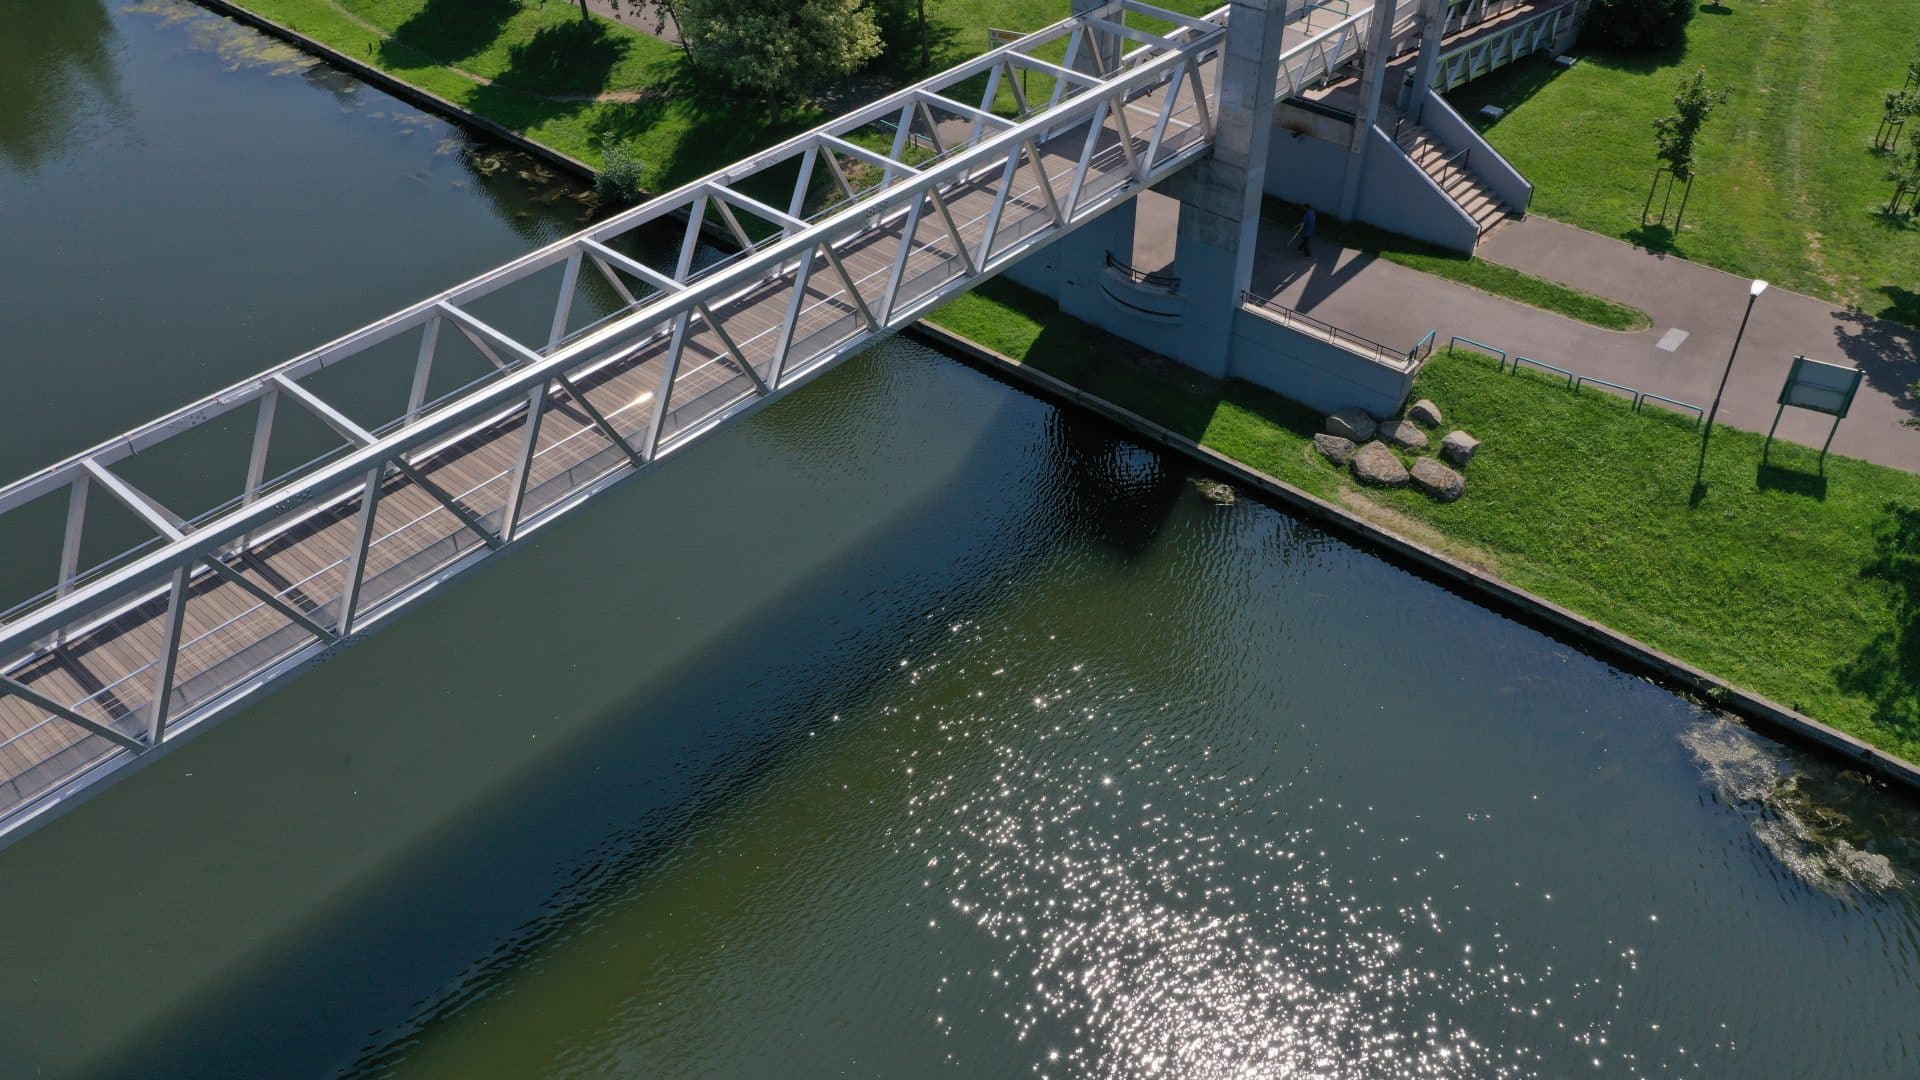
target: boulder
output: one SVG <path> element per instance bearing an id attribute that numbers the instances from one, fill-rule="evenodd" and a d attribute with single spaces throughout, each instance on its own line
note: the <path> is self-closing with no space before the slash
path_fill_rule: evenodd
<path id="1" fill-rule="evenodd" d="M 1456 466 L 1465 466 L 1474 456 L 1481 441 L 1462 430 L 1451 431 L 1441 442 L 1441 454 Z"/>
<path id="2" fill-rule="evenodd" d="M 1366 442 L 1374 437 L 1377 425 L 1371 416 L 1356 407 L 1335 413 L 1327 417 L 1323 429 L 1328 434 L 1338 436 L 1352 441 L 1357 444 Z"/>
<path id="3" fill-rule="evenodd" d="M 1407 414 L 1409 418 L 1422 425 L 1429 428 L 1437 427 L 1443 423 L 1442 413 L 1434 403 L 1426 399 L 1422 399 L 1414 404 Z"/>
<path id="4" fill-rule="evenodd" d="M 1354 476 L 1363 483 L 1378 486 L 1396 487 L 1405 485 L 1410 477 L 1408 471 L 1389 447 L 1383 443 L 1376 441 L 1363 446 L 1352 456 L 1351 465 Z"/>
<path id="5" fill-rule="evenodd" d="M 1353 440 L 1335 435 L 1321 433 L 1314 436 L 1315 445 L 1326 458 L 1336 466 L 1345 466 L 1351 459 L 1357 447 Z"/>
<path id="6" fill-rule="evenodd" d="M 1429 438 L 1417 425 L 1407 420 L 1402 419 L 1383 422 L 1379 427 L 1379 437 L 1395 445 L 1412 450 L 1424 449 L 1429 443 Z"/>
<path id="7" fill-rule="evenodd" d="M 1416 462 L 1410 474 L 1413 485 L 1439 502 L 1449 503 L 1458 499 L 1464 493 L 1465 481 L 1460 474 L 1433 458 L 1422 458 Z"/>

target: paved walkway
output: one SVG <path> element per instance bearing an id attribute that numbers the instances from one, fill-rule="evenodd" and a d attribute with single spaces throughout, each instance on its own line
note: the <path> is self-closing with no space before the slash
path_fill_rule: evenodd
<path id="1" fill-rule="evenodd" d="M 1321 241 L 1311 262 L 1286 248 L 1290 229 L 1264 225 L 1253 288 L 1287 305 L 1388 345 L 1409 346 L 1432 328 L 1444 340 L 1457 334 L 1576 371 L 1706 406 L 1713 397 L 1746 304 L 1750 281 L 1682 259 L 1667 257 L 1538 216 L 1501 226 L 1481 242 L 1480 256 L 1638 307 L 1653 317 L 1653 328 L 1635 333 L 1610 332 Z M 1834 441 L 1834 451 L 1920 473 L 1920 431 L 1900 424 L 1920 411 L 1907 386 L 1920 379 L 1920 332 L 1775 287 L 1758 300 L 1721 406 L 1720 422 L 1763 432 L 1772 423 L 1782 382 L 1795 355 L 1859 367 L 1867 374 L 1859 395 Z M 1779 428 L 1782 437 L 1818 447 L 1832 422 L 1822 415 L 1789 409 Z"/>

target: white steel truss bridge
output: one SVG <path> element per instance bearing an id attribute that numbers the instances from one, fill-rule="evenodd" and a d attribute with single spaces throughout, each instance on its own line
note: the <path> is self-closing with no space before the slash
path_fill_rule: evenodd
<path id="1" fill-rule="evenodd" d="M 10 836 L 394 613 L 432 588 L 726 421 L 797 387 L 836 362 L 1209 152 L 1228 9 L 1197 19 L 1119 0 L 1006 45 L 484 274 L 0 489 L 0 543 L 27 507 L 57 508 L 59 554 L 48 589 L 0 613 L 0 839 Z M 133 458 L 222 423 L 242 434 L 229 455 L 238 491 L 213 507 L 169 506 L 127 476 Z M 1290 91 L 1310 65 L 1321 78 L 1363 31 L 1365 12 L 1316 31 L 1310 18 L 1290 26 L 1280 83 Z M 86 566 L 83 538 L 103 499 L 148 537 Z M 326 390 L 383 365 L 404 391 L 373 407 Z M 327 445 L 288 468 L 270 466 L 296 413 Z M 530 327 L 482 317 L 497 296 L 532 288 L 541 313 Z M 731 238 L 734 253 L 702 266 L 700 237 L 711 230 Z M 450 375 L 450 350 L 463 353 L 477 373 Z M 638 245 L 665 228 L 676 242 Z"/>

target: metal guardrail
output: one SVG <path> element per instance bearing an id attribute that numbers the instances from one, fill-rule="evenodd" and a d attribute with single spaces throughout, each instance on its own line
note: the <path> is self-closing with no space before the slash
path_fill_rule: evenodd
<path id="1" fill-rule="evenodd" d="M 1694 413 L 1696 427 L 1705 420 L 1705 411 L 1702 407 L 1677 399 L 1588 375 L 1580 375 L 1568 369 L 1523 356 L 1513 356 L 1510 361 L 1507 352 L 1487 343 L 1455 334 L 1449 341 L 1449 348 L 1456 350 L 1463 344 L 1496 359 L 1496 370 L 1514 374 L 1525 364 L 1565 377 L 1569 389 L 1575 392 L 1589 384 L 1606 387 L 1624 394 L 1636 412 L 1642 411 L 1648 401 L 1658 402 L 1674 410 Z"/>
<path id="2" fill-rule="evenodd" d="M 1570 389 L 1575 389 L 1576 374 L 1571 370 L 1523 356 L 1516 355 L 1513 359 L 1509 374 L 1515 374 L 1519 371 L 1522 364 L 1530 364 L 1546 371 L 1550 371 L 1565 376 Z"/>
<path id="3" fill-rule="evenodd" d="M 1107 267 L 1138 284 L 1172 293 L 1178 291 L 1182 283 L 1182 279 L 1176 275 L 1152 273 L 1141 271 L 1121 260 L 1111 252 L 1106 252 L 1105 261 Z"/>
<path id="4" fill-rule="evenodd" d="M 1437 332 L 1432 331 L 1414 348 L 1403 352 L 1302 313 L 1250 292 L 1242 292 L 1242 304 L 1270 314 L 1282 325 L 1291 328 L 1304 328 L 1322 336 L 1331 342 L 1364 354 L 1371 354 L 1376 361 L 1404 372 L 1419 366 L 1426 358 L 1421 352 L 1423 347 L 1429 355 Z"/>
<path id="5" fill-rule="evenodd" d="M 1497 370 L 1505 371 L 1508 355 L 1505 351 L 1486 343 L 1454 334 L 1450 339 L 1449 345 L 1450 349 L 1457 349 L 1462 342 L 1471 345 L 1480 350 L 1484 350 L 1486 354 L 1496 356 L 1498 361 Z"/>

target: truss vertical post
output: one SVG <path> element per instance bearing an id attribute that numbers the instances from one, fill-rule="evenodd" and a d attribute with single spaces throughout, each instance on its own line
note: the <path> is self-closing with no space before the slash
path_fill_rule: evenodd
<path id="1" fill-rule="evenodd" d="M 645 457 L 651 462 L 656 456 L 667 416 L 674 383 L 684 352 L 692 313 L 690 309 L 680 313 L 673 326 L 665 368 L 656 392 L 653 413 L 649 423 L 644 449 Z"/>
<path id="2" fill-rule="evenodd" d="M 1201 129 L 1205 138 L 1210 140 L 1215 136 L 1211 110 L 1208 104 L 1204 81 L 1200 74 L 1200 62 L 1196 60 L 1188 64 L 1188 75 Z"/>
<path id="3" fill-rule="evenodd" d="M 1144 158 L 1143 173 L 1153 167 L 1174 111 L 1185 72 L 1185 70 L 1176 72 L 1166 85 L 1166 99 L 1151 135 Z"/>
<path id="4" fill-rule="evenodd" d="M 913 115 L 913 101 L 909 101 L 902 109 L 897 121 L 895 137 L 888 157 L 892 162 L 902 162 L 905 149 L 909 142 Z M 897 165 L 888 165 L 884 171 L 881 186 L 882 191 L 891 186 L 895 179 L 897 171 Z"/>
<path id="5" fill-rule="evenodd" d="M 409 423 L 417 416 L 425 401 L 438 337 L 444 317 L 436 312 L 425 324 L 421 343 L 418 353 L 404 420 Z"/>
<path id="6" fill-rule="evenodd" d="M 955 221 L 945 200 L 941 197 L 937 188 L 929 188 L 927 195 L 940 216 L 953 242 L 965 274 L 970 277 L 978 272 L 964 239 Z"/>
<path id="7" fill-rule="evenodd" d="M 63 597 L 72 591 L 79 571 L 79 562 L 90 481 L 86 473 L 79 471 L 69 485 L 69 496 L 59 573 L 57 595 Z"/>
<path id="8" fill-rule="evenodd" d="M 256 501 L 264 481 L 271 439 L 280 393 L 277 388 L 270 388 L 261 393 L 252 441 L 243 497 L 243 505 Z"/>
<path id="9" fill-rule="evenodd" d="M 1023 145 L 1034 165 L 1035 172 L 1039 180 L 1044 199 L 1056 225 L 1065 225 L 1066 217 L 1052 187 L 1052 178 L 1048 175 L 1045 163 L 1037 146 L 1033 140 L 1029 139 Z"/>
<path id="10" fill-rule="evenodd" d="M 566 333 L 577 286 L 582 260 L 582 254 L 576 249 L 566 261 L 559 295 L 554 312 L 547 344 L 548 351 L 557 346 Z"/>
<path id="11" fill-rule="evenodd" d="M 162 635 L 162 652 L 159 658 L 148 719 L 148 743 L 158 746 L 164 738 L 172 690 L 177 664 L 187 598 L 189 567 L 183 566 L 173 571 Z"/>
<path id="12" fill-rule="evenodd" d="M 703 192 L 696 199 L 689 213 L 688 225 L 677 260 L 674 276 L 675 281 L 684 283 L 689 275 L 709 200 L 708 195 Z"/>
<path id="13" fill-rule="evenodd" d="M 504 511 L 501 532 L 503 541 L 511 541 L 516 533 L 538 443 L 541 424 L 552 380 L 543 380 L 530 392 L 526 403 L 527 415 L 523 422 L 521 447 L 511 479 L 508 500 Z"/>
<path id="14" fill-rule="evenodd" d="M 884 323 L 891 318 L 896 298 L 912 249 L 926 201 L 924 195 L 915 199 L 905 221 L 899 250 L 893 262 L 881 304 L 880 320 Z"/>
<path id="15" fill-rule="evenodd" d="M 1080 198 L 1100 135 L 1104 129 L 1105 115 L 1109 107 L 1107 99 L 1103 98 L 1098 103 L 1090 119 L 1088 135 L 1076 167 L 1066 203 L 1062 210 L 1070 221 L 1079 206 Z"/>
<path id="16" fill-rule="evenodd" d="M 796 267 L 794 290 L 777 338 L 773 363 L 768 380 L 769 385 L 775 389 L 779 387 L 793 341 L 798 319 L 802 311 L 810 279 L 816 248 L 809 248 Z"/>
<path id="17" fill-rule="evenodd" d="M 929 139 L 932 141 L 936 155 L 944 153 L 946 148 L 940 136 L 937 123 L 931 111 L 924 100 L 916 100 L 916 104 L 918 113 L 929 129 Z"/>
<path id="18" fill-rule="evenodd" d="M 381 483 L 385 470 L 384 462 L 369 471 L 363 484 L 362 503 L 356 522 L 354 546 L 348 557 L 339 614 L 336 623 L 336 633 L 343 638 L 350 633 L 356 613 L 374 530 Z"/>
<path id="19" fill-rule="evenodd" d="M 992 67 L 979 110 L 981 114 L 991 113 L 993 104 L 996 99 L 1004 65 L 997 64 Z M 985 120 L 985 115 L 976 115 L 969 136 L 969 144 L 977 143 L 983 131 Z"/>
<path id="20" fill-rule="evenodd" d="M 981 268 L 987 265 L 992 253 L 992 245 L 1015 179 L 1020 158 L 1024 151 L 1022 146 L 1016 145 L 1010 149 L 1007 163 L 1002 173 L 993 205 L 984 224 L 984 232 L 975 261 Z"/>
<path id="21" fill-rule="evenodd" d="M 788 207 L 787 212 L 790 217 L 803 217 L 804 204 L 819 151 L 819 143 L 815 141 L 808 144 L 804 152 L 797 180 Z"/>

